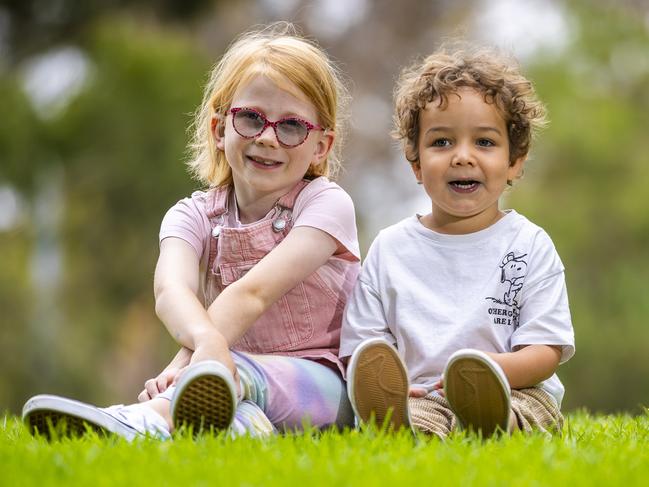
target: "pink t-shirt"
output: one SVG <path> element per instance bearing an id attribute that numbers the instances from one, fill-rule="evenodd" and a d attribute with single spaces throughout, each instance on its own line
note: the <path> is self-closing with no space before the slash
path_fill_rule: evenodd
<path id="1" fill-rule="evenodd" d="M 308 184 L 297 197 L 293 210 L 293 227 L 304 226 L 314 227 L 326 232 L 338 241 L 347 251 L 336 256 L 355 261 L 360 261 L 360 253 L 357 235 L 354 207 L 350 196 L 338 185 L 323 177 L 319 177 Z M 160 241 L 168 237 L 175 237 L 183 239 L 191 245 L 202 262 L 206 262 L 211 234 L 211 226 L 206 213 L 206 191 L 196 191 L 190 197 L 181 200 L 167 212 L 162 222 L 159 237 Z M 237 221 L 236 213 L 229 213 L 229 226 L 246 227 Z"/>

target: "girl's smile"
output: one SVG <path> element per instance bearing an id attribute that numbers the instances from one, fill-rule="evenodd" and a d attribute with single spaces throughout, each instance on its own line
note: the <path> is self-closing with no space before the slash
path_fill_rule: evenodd
<path id="1" fill-rule="evenodd" d="M 236 91 L 231 103 L 231 109 L 214 130 L 216 147 L 224 152 L 231 170 L 241 221 L 247 223 L 258 220 L 268 213 L 278 199 L 292 189 L 305 175 L 311 165 L 317 165 L 324 161 L 333 143 L 334 135 L 331 131 L 311 130 L 299 145 L 288 147 L 278 141 L 277 133 L 272 125 L 266 125 L 258 135 L 241 133 L 242 125 L 237 132 L 233 118 L 236 112 L 241 111 L 244 115 L 278 121 L 285 119 L 297 119 L 307 121 L 314 126 L 319 123 L 317 109 L 298 88 L 287 79 L 279 83 L 267 76 L 257 75 Z M 281 135 L 286 133 L 287 127 L 283 127 Z"/>
<path id="2" fill-rule="evenodd" d="M 262 170 L 269 170 L 279 168 L 283 163 L 280 161 L 265 158 L 257 156 L 248 155 L 247 158 L 251 164 L 258 168 Z"/>

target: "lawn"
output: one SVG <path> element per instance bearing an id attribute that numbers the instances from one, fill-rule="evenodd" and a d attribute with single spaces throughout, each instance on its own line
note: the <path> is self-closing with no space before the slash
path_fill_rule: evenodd
<path id="1" fill-rule="evenodd" d="M 262 440 L 245 437 L 233 440 L 222 436 L 204 436 L 195 440 L 185 435 L 166 442 L 144 439 L 130 443 L 115 437 L 103 438 L 92 434 L 79 439 L 65 439 L 49 443 L 42 438 L 33 438 L 17 417 L 6 415 L 0 424 L 0 485 L 12 486 L 29 485 L 111 485 L 184 486 L 197 485 L 243 485 L 250 486 L 297 485 L 301 487 L 363 485 L 412 485 L 430 487 L 441 485 L 618 485 L 629 486 L 649 484 L 649 409 L 642 416 L 593 416 L 583 412 L 567 415 L 563 436 L 548 439 L 540 435 L 525 436 L 521 435 L 483 441 L 472 435 L 459 434 L 446 441 L 413 437 L 404 432 L 395 435 L 377 431 L 354 431 L 285 435 Z"/>

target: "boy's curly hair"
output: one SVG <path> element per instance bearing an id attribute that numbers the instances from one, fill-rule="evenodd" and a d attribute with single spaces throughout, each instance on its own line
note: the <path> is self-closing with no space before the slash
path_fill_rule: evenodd
<path id="1" fill-rule="evenodd" d="M 464 44 L 452 52 L 444 47 L 424 59 L 403 70 L 396 85 L 395 94 L 395 129 L 392 134 L 398 140 L 402 141 L 406 157 L 412 164 L 419 161 L 418 141 L 419 137 L 419 118 L 421 110 L 429 103 L 436 101 L 441 109 L 445 109 L 448 104 L 448 96 L 465 87 L 474 88 L 484 95 L 485 102 L 494 104 L 504 119 L 508 133 L 510 152 L 510 163 L 528 154 L 532 136 L 547 124 L 545 107 L 538 98 L 531 82 L 520 73 L 519 65 L 516 60 L 493 49 L 478 48 Z"/>

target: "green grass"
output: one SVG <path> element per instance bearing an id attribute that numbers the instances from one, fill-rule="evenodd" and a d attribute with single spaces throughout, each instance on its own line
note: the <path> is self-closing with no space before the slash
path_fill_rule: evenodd
<path id="1" fill-rule="evenodd" d="M 540 435 L 525 436 L 518 433 L 510 437 L 481 441 L 478 437 L 459 434 L 444 442 L 433 439 L 415 439 L 403 432 L 395 435 L 374 431 L 354 431 L 288 435 L 261 440 L 246 437 L 233 440 L 222 436 L 204 436 L 194 440 L 186 436 L 165 442 L 143 439 L 130 443 L 115 437 L 104 438 L 91 434 L 79 439 L 65 439 L 49 443 L 44 438 L 34 438 L 16 417 L 6 415 L 0 424 L 0 485 L 86 485 L 90 486 L 137 485 L 149 486 L 238 485 L 254 486 L 295 485 L 301 487 L 363 485 L 415 485 L 425 487 L 444 485 L 624 485 L 647 485 L 649 477 L 649 410 L 643 416 L 591 416 L 584 412 L 568 415 L 563 436 L 548 439 Z"/>

